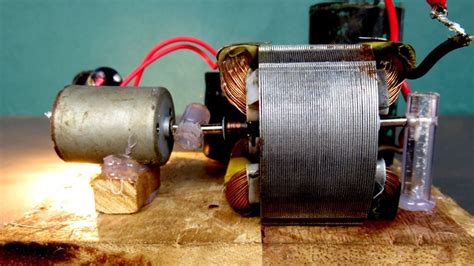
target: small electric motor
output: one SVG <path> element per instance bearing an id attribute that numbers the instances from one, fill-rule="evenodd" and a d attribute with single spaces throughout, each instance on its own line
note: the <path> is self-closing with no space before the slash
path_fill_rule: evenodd
<path id="1" fill-rule="evenodd" d="M 133 159 L 144 164 L 165 164 L 169 159 L 174 143 L 171 131 L 175 116 L 173 101 L 169 92 L 165 88 L 159 87 L 154 88 L 108 87 L 96 87 L 71 85 L 61 91 L 54 102 L 51 119 L 51 133 L 57 155 L 65 161 L 72 161 L 102 163 L 104 157 L 113 154 L 122 154 L 126 150 L 130 137 L 134 139 L 135 144 L 130 154 Z"/>

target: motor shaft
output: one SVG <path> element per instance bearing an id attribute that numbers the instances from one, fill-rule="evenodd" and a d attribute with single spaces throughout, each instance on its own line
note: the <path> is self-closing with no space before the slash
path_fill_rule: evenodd
<path id="1" fill-rule="evenodd" d="M 247 123 L 228 123 L 223 126 L 223 124 L 206 124 L 201 126 L 201 129 L 204 135 L 214 135 L 223 134 L 224 131 L 230 131 L 241 130 L 247 128 Z M 395 118 L 381 119 L 380 122 L 381 127 L 402 127 L 406 125 L 407 121 L 406 117 L 398 117 L 400 118 Z M 173 134 L 178 129 L 179 125 L 172 125 Z"/>
<path id="2" fill-rule="evenodd" d="M 383 127 L 403 127 L 406 125 L 407 121 L 408 120 L 404 117 L 399 117 L 401 118 L 397 118 L 381 119 L 380 122 L 380 126 Z"/>

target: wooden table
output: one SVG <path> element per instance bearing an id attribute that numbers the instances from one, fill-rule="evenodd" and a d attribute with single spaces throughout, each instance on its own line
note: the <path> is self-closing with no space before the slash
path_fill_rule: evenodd
<path id="1" fill-rule="evenodd" d="M 156 198 L 140 212 L 132 215 L 109 215 L 97 214 L 94 210 L 92 192 L 88 183 L 88 176 L 80 175 L 69 178 L 56 193 L 22 218 L 0 229 L 0 262 L 51 263 L 123 263 L 144 264 L 150 262 L 154 264 L 262 264 L 343 263 L 347 264 L 386 263 L 474 263 L 474 218 L 461 208 L 451 199 L 434 189 L 437 205 L 432 213 L 413 213 L 401 211 L 394 221 L 369 221 L 360 226 L 315 226 L 311 227 L 285 226 L 261 226 L 258 218 L 244 218 L 233 212 L 226 202 L 223 191 L 224 166 L 206 158 L 200 153 L 175 152 L 170 161 L 161 170 L 162 185 Z"/>

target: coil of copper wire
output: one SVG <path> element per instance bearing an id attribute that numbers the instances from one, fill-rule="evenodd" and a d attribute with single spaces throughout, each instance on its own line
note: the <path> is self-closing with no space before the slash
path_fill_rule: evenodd
<path id="1" fill-rule="evenodd" d="M 384 193 L 385 197 L 390 198 L 396 198 L 397 204 L 398 206 L 398 200 L 400 192 L 401 183 L 398 175 L 390 169 L 389 168 L 385 171 L 387 172 L 387 177 L 384 188 Z"/>
<path id="2" fill-rule="evenodd" d="M 221 79 L 221 87 L 224 93 L 232 104 L 238 109 L 241 113 L 246 114 L 246 78 L 250 70 L 250 56 L 243 53 L 234 57 L 229 57 L 219 64 Z"/>
<path id="3" fill-rule="evenodd" d="M 225 185 L 225 196 L 230 206 L 236 211 L 241 214 L 245 216 L 249 216 L 255 214 L 258 208 L 255 204 L 251 204 L 249 200 L 249 184 L 247 176 L 247 169 L 243 168 L 235 173 L 229 180 Z M 239 157 L 249 157 L 249 143 L 248 139 L 241 139 L 233 147 L 231 156 L 234 158 Z"/>
<path id="4" fill-rule="evenodd" d="M 372 206 L 372 210 L 368 217 L 374 219 L 394 219 L 397 213 L 398 209 L 399 199 L 400 195 L 401 185 L 398 175 L 393 171 L 389 168 L 386 168 L 386 175 L 387 173 L 386 180 L 384 186 L 384 190 L 381 195 L 374 199 Z"/>
<path id="5" fill-rule="evenodd" d="M 397 68 L 394 64 L 388 62 L 384 63 L 385 76 L 387 84 L 388 95 L 389 97 L 388 104 L 391 105 L 396 102 L 400 94 L 403 81 L 404 80 L 400 78 Z"/>
<path id="6" fill-rule="evenodd" d="M 221 83 L 221 88 L 231 104 L 235 106 L 242 114 L 246 114 L 246 79 L 251 69 L 252 60 L 256 57 L 257 49 L 257 45 L 253 44 L 238 44 L 225 47 L 220 50 L 218 56 L 218 61 Z"/>
<path id="7" fill-rule="evenodd" d="M 233 175 L 226 185 L 225 194 L 226 198 L 230 205 L 233 209 L 239 212 L 246 212 L 250 211 L 250 205 L 248 197 L 248 187 L 249 185 L 247 180 L 247 176 L 246 169 L 242 169 Z"/>

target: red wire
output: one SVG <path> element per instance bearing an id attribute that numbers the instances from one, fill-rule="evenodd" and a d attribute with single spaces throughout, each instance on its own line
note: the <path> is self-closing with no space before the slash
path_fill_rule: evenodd
<path id="1" fill-rule="evenodd" d="M 411 92 L 411 90 L 407 82 L 405 81 L 404 81 L 401 88 L 402 94 L 406 102 L 408 98 L 408 96 Z"/>
<path id="2" fill-rule="evenodd" d="M 390 35 L 389 37 L 390 41 L 397 42 L 399 41 L 399 37 L 400 35 L 399 30 L 398 19 L 395 6 L 393 2 L 393 0 L 385 0 L 385 5 L 387 12 L 389 25 Z"/>
<path id="3" fill-rule="evenodd" d="M 168 48 L 155 54 L 142 63 L 122 82 L 120 86 L 127 86 L 130 81 L 134 79 L 138 74 L 155 61 L 164 56 L 174 51 L 178 50 L 185 49 L 193 51 L 202 57 L 206 62 L 212 69 L 217 69 L 217 63 L 213 61 L 207 56 L 205 52 L 196 47 L 192 45 L 186 44 L 179 44 Z"/>
<path id="4" fill-rule="evenodd" d="M 394 42 L 398 42 L 400 38 L 398 19 L 395 6 L 393 2 L 393 0 L 385 0 L 385 6 L 387 11 L 389 26 L 390 34 L 389 39 Z M 402 94 L 405 100 L 407 100 L 408 94 L 412 93 L 407 82 L 405 81 L 404 81 L 401 88 Z"/>
<path id="5" fill-rule="evenodd" d="M 190 42 L 198 45 L 204 48 L 205 49 L 215 57 L 217 54 L 217 52 L 212 46 L 205 42 L 196 38 L 188 36 L 181 36 L 177 37 L 174 37 L 167 40 L 161 42 L 151 49 L 144 59 L 143 64 L 147 60 L 151 58 L 157 52 L 163 48 L 171 44 L 179 42 Z M 138 74 L 134 82 L 134 86 L 138 86 L 140 84 L 141 78 L 145 69 L 142 69 Z"/>

